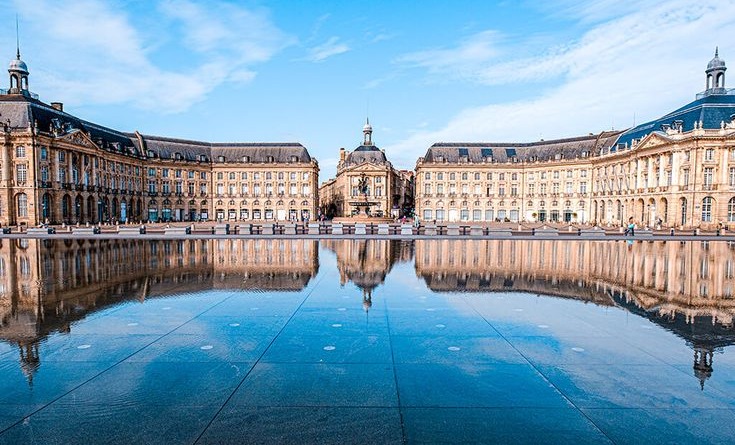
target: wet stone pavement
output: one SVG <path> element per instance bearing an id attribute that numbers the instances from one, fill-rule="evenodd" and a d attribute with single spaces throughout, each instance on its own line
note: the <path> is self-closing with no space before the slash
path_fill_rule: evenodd
<path id="1" fill-rule="evenodd" d="M 714 273 L 735 265 L 732 246 L 726 244 L 529 241 L 443 242 L 263 240 L 190 240 L 152 246 L 149 241 L 63 245 L 33 244 L 0 252 L 4 315 L 0 331 L 0 444 L 146 443 L 187 444 L 291 443 L 411 443 L 732 443 L 735 433 L 735 361 L 731 278 Z M 625 258 L 623 271 L 611 271 L 604 263 Z M 39 270 L 24 261 L 32 256 Z"/>

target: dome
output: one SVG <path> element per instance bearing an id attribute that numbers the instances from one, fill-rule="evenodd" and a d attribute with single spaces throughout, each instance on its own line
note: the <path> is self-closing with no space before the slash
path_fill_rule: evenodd
<path id="1" fill-rule="evenodd" d="M 18 57 L 17 59 L 13 59 L 10 63 L 9 67 L 9 71 L 19 71 L 28 74 L 28 69 L 26 63 L 21 60 Z"/>
<path id="2" fill-rule="evenodd" d="M 367 122 L 363 128 L 364 133 L 365 132 L 369 132 L 368 131 L 372 132 L 372 126 L 368 123 Z"/>
<path id="3" fill-rule="evenodd" d="M 718 54 L 718 50 L 716 50 L 714 58 L 708 63 L 707 67 L 707 71 L 714 70 L 722 69 L 726 69 L 725 62 L 725 61 L 719 58 Z"/>

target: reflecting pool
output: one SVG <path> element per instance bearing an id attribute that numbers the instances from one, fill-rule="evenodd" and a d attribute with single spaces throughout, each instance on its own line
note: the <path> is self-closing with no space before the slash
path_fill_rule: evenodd
<path id="1" fill-rule="evenodd" d="M 0 240 L 0 443 L 68 444 L 73 443 L 540 443 L 732 443 L 735 439 L 735 327 L 735 242 L 679 242 L 464 240 L 389 241 L 385 240 L 7 240 Z"/>

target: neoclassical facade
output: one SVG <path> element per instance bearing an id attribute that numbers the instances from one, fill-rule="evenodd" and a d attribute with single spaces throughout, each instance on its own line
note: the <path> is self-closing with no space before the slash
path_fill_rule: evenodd
<path id="1" fill-rule="evenodd" d="M 370 216 L 395 218 L 410 214 L 413 204 L 413 172 L 396 170 L 387 159 L 384 151 L 375 146 L 372 140 L 372 127 L 368 121 L 363 128 L 364 142 L 350 153 L 341 147 L 336 177 L 323 183 L 319 190 L 321 211 L 327 218 L 355 216 L 367 212 Z"/>
<path id="2" fill-rule="evenodd" d="M 42 223 L 89 223 L 139 221 L 262 220 L 307 220 L 315 216 L 318 203 L 318 163 L 300 143 L 214 143 L 184 140 L 121 132 L 82 120 L 65 112 L 61 103 L 46 104 L 28 89 L 28 68 L 18 54 L 9 66 L 10 88 L 0 93 L 3 147 L 0 151 L 0 223 L 4 225 L 36 225 Z"/>
<path id="3" fill-rule="evenodd" d="M 622 132 L 613 131 L 567 139 L 526 143 L 436 143 L 416 164 L 416 214 L 425 221 L 458 221 L 482 223 L 491 221 L 593 223 L 611 225 L 624 224 L 631 218 L 639 225 L 674 227 L 694 227 L 711 228 L 720 224 L 735 223 L 735 90 L 725 89 L 725 63 L 716 52 L 706 69 L 706 89 L 692 102 L 658 119 Z"/>

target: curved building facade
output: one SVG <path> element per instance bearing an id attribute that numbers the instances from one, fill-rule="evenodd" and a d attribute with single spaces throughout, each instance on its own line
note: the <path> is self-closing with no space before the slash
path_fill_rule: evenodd
<path id="1" fill-rule="evenodd" d="M 716 52 L 706 71 L 706 90 L 698 94 L 694 101 L 658 119 L 621 132 L 610 131 L 575 138 L 527 143 L 436 143 L 416 164 L 416 214 L 423 220 L 479 222 L 506 221 L 589 223 L 620 225 L 632 218 L 637 224 L 649 226 L 712 228 L 720 224 L 735 223 L 735 90 L 725 88 L 725 63 Z"/>
<path id="2" fill-rule="evenodd" d="M 65 112 L 61 103 L 46 104 L 28 89 L 28 68 L 18 55 L 9 67 L 10 88 L 0 93 L 0 114 L 2 118 L 2 149 L 0 153 L 0 222 L 4 225 L 36 225 L 42 223 L 85 223 L 143 221 L 256 220 L 307 220 L 316 214 L 319 164 L 300 143 L 213 143 L 167 138 L 122 132 L 85 121 Z"/>

